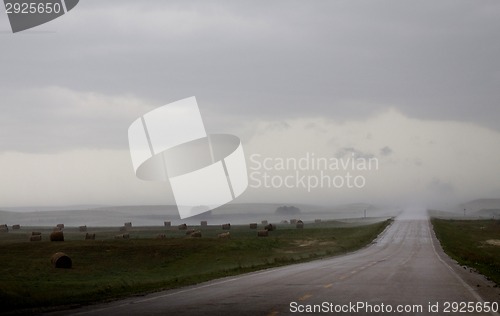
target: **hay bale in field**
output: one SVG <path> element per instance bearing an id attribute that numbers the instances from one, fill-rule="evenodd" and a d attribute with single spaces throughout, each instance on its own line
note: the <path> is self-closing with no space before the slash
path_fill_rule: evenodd
<path id="1" fill-rule="evenodd" d="M 258 230 L 257 236 L 260 237 L 268 237 L 269 235 L 269 231 L 267 230 L 260 230 L 259 232 Z"/>
<path id="2" fill-rule="evenodd" d="M 265 226 L 265 230 L 269 231 L 273 231 L 276 230 L 276 225 L 270 224 L 269 224 Z"/>
<path id="3" fill-rule="evenodd" d="M 132 227 L 132 223 L 130 222 L 126 222 L 125 224 L 124 222 L 124 227 L 127 228 L 131 228 Z"/>
<path id="4" fill-rule="evenodd" d="M 9 230 L 7 225 L 5 224 L 1 225 L 0 226 L 0 232 L 8 232 Z"/>
<path id="5" fill-rule="evenodd" d="M 196 231 L 192 233 L 191 232 L 190 237 L 198 238 L 201 238 L 202 236 L 201 231 Z"/>
<path id="6" fill-rule="evenodd" d="M 164 234 L 158 234 L 156 238 L 157 239 L 166 239 L 166 235 Z"/>
<path id="7" fill-rule="evenodd" d="M 261 223 L 263 225 L 267 225 L 268 223 L 268 221 L 266 220 L 262 220 Z"/>
<path id="8" fill-rule="evenodd" d="M 315 223 L 321 223 L 321 219 L 315 219 Z"/>
<path id="9" fill-rule="evenodd" d="M 250 223 L 249 226 L 250 229 L 257 229 L 257 223 Z"/>
<path id="10" fill-rule="evenodd" d="M 202 226 L 200 227 L 204 227 L 208 226 L 208 222 L 206 221 L 201 221 L 200 225 Z"/>
<path id="11" fill-rule="evenodd" d="M 290 219 L 290 224 L 292 225 L 296 225 L 297 221 L 297 219 Z"/>
<path id="12" fill-rule="evenodd" d="M 220 238 L 225 239 L 230 238 L 230 232 L 226 232 L 218 234 L 218 238 Z"/>
<path id="13" fill-rule="evenodd" d="M 61 229 L 61 230 L 65 228 L 65 225 L 63 224 L 58 224 L 55 226 Z"/>
<path id="14" fill-rule="evenodd" d="M 223 230 L 230 230 L 231 226 L 230 223 L 225 223 L 227 224 L 223 224 L 222 227 Z"/>
<path id="15" fill-rule="evenodd" d="M 14 230 L 20 230 L 20 228 L 21 228 L 19 224 L 15 224 L 17 225 L 13 225 L 12 228 Z"/>
<path id="16" fill-rule="evenodd" d="M 57 232 L 52 232 L 50 235 L 50 241 L 64 241 L 64 235 L 62 231 L 55 231 Z"/>
<path id="17" fill-rule="evenodd" d="M 187 226 L 185 223 L 180 225 L 178 227 L 179 230 L 187 230 Z"/>
<path id="18" fill-rule="evenodd" d="M 126 234 L 122 234 L 116 235 L 115 234 L 114 239 L 129 239 L 130 237 L 130 236 L 127 232 Z"/>
<path id="19" fill-rule="evenodd" d="M 30 236 L 30 242 L 36 241 L 40 241 L 42 240 L 42 236 L 40 235 L 33 235 L 35 236 Z"/>
<path id="20" fill-rule="evenodd" d="M 72 268 L 72 262 L 71 258 L 64 253 L 62 252 L 57 252 L 51 257 L 51 261 L 52 265 L 56 268 L 63 268 L 68 269 Z"/>
<path id="21" fill-rule="evenodd" d="M 304 228 L 304 224 L 302 220 L 298 220 L 296 224 L 296 228 L 300 229 Z"/>
<path id="22" fill-rule="evenodd" d="M 41 232 L 37 232 L 33 231 L 31 235 L 34 236 L 43 234 Z"/>
<path id="23" fill-rule="evenodd" d="M 171 222 L 169 221 L 164 221 L 164 227 L 171 227 Z"/>
<path id="24" fill-rule="evenodd" d="M 95 240 L 95 233 L 92 234 L 86 233 L 85 240 Z"/>
<path id="25" fill-rule="evenodd" d="M 87 232 L 87 226 L 85 225 L 83 226 L 79 226 L 79 232 Z"/>
<path id="26" fill-rule="evenodd" d="M 195 232 L 195 229 L 190 229 L 186 230 L 186 235 L 189 235 Z"/>

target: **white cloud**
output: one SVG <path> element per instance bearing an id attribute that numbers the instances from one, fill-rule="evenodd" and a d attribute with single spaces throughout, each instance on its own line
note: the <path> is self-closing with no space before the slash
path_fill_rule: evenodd
<path id="1" fill-rule="evenodd" d="M 500 154 L 500 133 L 475 125 L 449 121 L 427 121 L 408 118 L 394 109 L 364 120 L 355 120 L 341 123 L 321 118 L 307 118 L 288 120 L 286 130 L 269 129 L 275 122 L 261 123 L 257 128 L 256 134 L 245 146 L 247 158 L 256 153 L 264 157 L 303 157 L 308 153 L 313 153 L 318 157 L 337 157 L 339 151 L 349 150 L 367 157 L 374 156 L 379 159 L 379 171 L 362 173 L 367 178 L 366 187 L 361 190 L 357 189 L 315 190 L 309 193 L 305 189 L 261 190 L 254 189 L 247 197 L 253 199 L 264 196 L 268 199 L 281 200 L 289 198 L 311 202 L 332 203 L 339 201 L 367 201 L 404 202 L 410 200 L 419 200 L 424 203 L 458 202 L 479 196 L 494 196 L 500 189 L 497 177 L 500 171 L 497 159 Z M 392 151 L 391 155 L 380 155 L 380 148 L 390 147 Z M 274 172 L 283 175 L 286 173 Z"/>
<path id="2" fill-rule="evenodd" d="M 270 158 L 304 157 L 308 152 L 316 157 L 336 157 L 339 151 L 348 149 L 366 157 L 377 156 L 380 169 L 368 172 L 352 172 L 366 177 L 366 186 L 362 189 L 315 189 L 308 192 L 304 189 L 263 189 L 249 188 L 237 201 L 302 202 L 320 204 L 367 201 L 372 202 L 403 203 L 414 200 L 422 203 L 461 202 L 468 198 L 494 196 L 500 189 L 497 177 L 500 171 L 497 161 L 500 154 L 500 133 L 470 124 L 446 121 L 426 121 L 408 118 L 395 110 L 390 110 L 368 119 L 340 122 L 314 117 L 290 120 L 247 122 L 254 127 L 253 136 L 244 140 L 243 144 L 249 168 L 255 167 L 249 157 L 255 154 Z M 0 186 L 0 198 L 3 206 L 86 204 L 166 204 L 174 202 L 168 183 L 140 181 L 134 176 L 128 149 L 80 149 L 38 153 L 3 152 L 0 156 L 0 164 L 2 168 L 2 182 Z M 388 146 L 394 151 L 389 155 L 380 155 L 380 149 Z M 270 175 L 289 175 L 288 171 L 277 172 L 270 170 Z M 242 125 L 239 131 L 245 131 L 247 127 Z M 231 133 L 240 134 L 236 128 Z"/>
<path id="3" fill-rule="evenodd" d="M 131 163 L 128 150 L 83 150 L 79 149 L 57 153 L 18 153 L 10 152 L 0 154 L 0 164 L 2 168 L 2 180 L 0 184 L 0 198 L 3 206 L 25 206 L 86 205 L 93 204 L 116 205 L 165 204 L 172 204 L 170 188 L 167 183 L 141 181 L 135 177 Z"/>

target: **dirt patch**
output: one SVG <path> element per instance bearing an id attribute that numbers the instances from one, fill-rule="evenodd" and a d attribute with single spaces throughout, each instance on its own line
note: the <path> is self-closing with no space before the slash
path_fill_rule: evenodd
<path id="1" fill-rule="evenodd" d="M 490 245 L 496 246 L 500 246 L 500 240 L 496 239 L 489 239 L 491 240 L 486 240 L 486 243 Z"/>
<path id="2" fill-rule="evenodd" d="M 318 240 L 309 239 L 307 240 L 296 240 L 292 243 L 295 245 L 299 247 L 305 247 L 314 245 L 318 243 Z"/>

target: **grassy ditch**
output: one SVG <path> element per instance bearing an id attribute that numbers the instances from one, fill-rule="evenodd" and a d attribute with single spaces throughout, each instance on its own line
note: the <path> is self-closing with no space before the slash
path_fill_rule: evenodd
<path id="1" fill-rule="evenodd" d="M 217 234 L 222 232 L 220 226 L 194 227 L 201 230 L 203 238 L 186 237 L 185 232 L 176 229 L 152 228 L 133 228 L 129 230 L 130 239 L 114 239 L 118 228 L 88 229 L 96 235 L 96 240 L 83 240 L 85 235 L 74 229 L 65 229 L 65 242 L 48 242 L 49 230 L 37 229 L 42 232 L 42 241 L 28 242 L 32 227 L 0 234 L 0 310 L 4 312 L 16 310 L 34 308 L 38 311 L 61 305 L 83 304 L 194 284 L 216 278 L 340 254 L 360 248 L 368 244 L 388 225 L 389 221 L 354 227 L 342 227 L 341 223 L 332 221 L 315 224 L 306 224 L 304 229 L 297 229 L 292 225 L 279 225 L 277 230 L 270 232 L 269 237 L 257 237 L 257 232 L 246 226 L 232 226 L 230 239 L 218 239 Z M 51 266 L 50 257 L 57 252 L 65 252 L 72 260 L 74 266 L 70 269 L 57 269 Z M 166 238 L 156 239 L 157 234 L 164 234 Z"/>
<path id="2" fill-rule="evenodd" d="M 500 220 L 447 220 L 434 218 L 431 221 L 437 236 L 445 252 L 451 257 L 461 264 L 474 268 L 482 274 L 492 279 L 496 284 L 500 284 Z"/>

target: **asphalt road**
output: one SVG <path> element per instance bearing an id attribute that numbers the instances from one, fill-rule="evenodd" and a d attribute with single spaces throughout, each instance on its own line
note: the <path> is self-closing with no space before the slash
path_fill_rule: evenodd
<path id="1" fill-rule="evenodd" d="M 205 283 L 195 286 L 137 297 L 106 304 L 92 306 L 64 312 L 65 314 L 82 315 L 272 315 L 296 315 L 311 308 L 314 312 L 302 314 L 322 314 L 321 312 L 344 315 L 386 314 L 405 315 L 499 315 L 494 313 L 475 312 L 453 313 L 453 302 L 460 304 L 472 302 L 476 311 L 476 303 L 500 301 L 499 291 L 480 276 L 463 269 L 450 260 L 442 251 L 432 232 L 425 210 L 413 209 L 405 212 L 369 247 L 347 255 L 267 270 Z M 450 313 L 446 313 L 445 309 L 448 304 Z M 401 308 L 409 312 L 397 312 Z"/>

